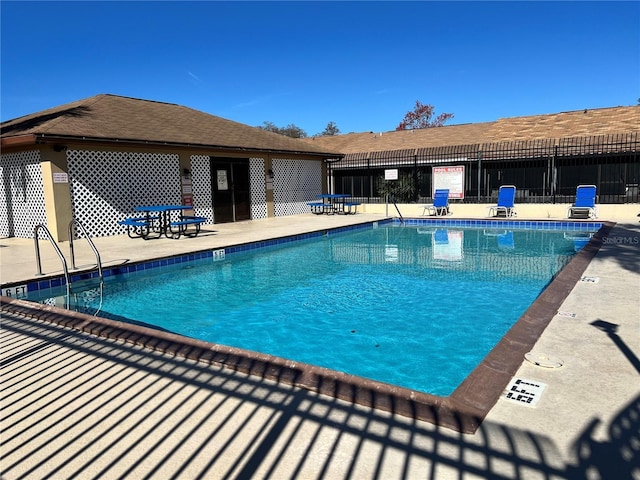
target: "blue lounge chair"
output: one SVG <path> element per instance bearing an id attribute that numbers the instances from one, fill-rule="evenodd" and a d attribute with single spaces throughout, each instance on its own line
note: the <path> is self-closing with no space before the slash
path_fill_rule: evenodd
<path id="1" fill-rule="evenodd" d="M 422 215 L 425 215 L 425 211 L 430 215 L 448 215 L 449 213 L 448 203 L 449 193 L 449 189 L 436 189 L 434 196 L 433 204 L 427 205 L 424 206 Z"/>
<path id="2" fill-rule="evenodd" d="M 597 218 L 596 195 L 596 185 L 579 185 L 576 190 L 576 198 L 574 204 L 568 208 L 567 218 Z"/>
<path id="3" fill-rule="evenodd" d="M 496 237 L 497 241 L 497 245 L 500 250 L 512 250 L 515 248 L 514 237 L 513 231 L 492 229 L 483 229 L 483 235 L 489 237 Z"/>
<path id="4" fill-rule="evenodd" d="M 435 244 L 445 245 L 449 243 L 448 238 L 448 230 L 446 229 L 436 229 L 436 230 L 433 237 L 434 243 Z"/>
<path id="5" fill-rule="evenodd" d="M 498 248 L 501 250 L 513 250 L 515 247 L 514 239 L 514 235 L 513 231 L 507 231 L 506 233 L 498 235 L 497 238 Z"/>
<path id="6" fill-rule="evenodd" d="M 581 232 L 577 232 L 573 234 L 564 233 L 564 238 L 573 242 L 575 252 L 578 252 L 587 245 L 593 236 L 593 233 Z"/>
<path id="7" fill-rule="evenodd" d="M 514 205 L 515 200 L 516 186 L 511 185 L 500 186 L 498 196 L 497 205 L 489 207 L 489 216 L 499 216 L 503 212 L 505 217 L 511 217 L 516 216 Z"/>

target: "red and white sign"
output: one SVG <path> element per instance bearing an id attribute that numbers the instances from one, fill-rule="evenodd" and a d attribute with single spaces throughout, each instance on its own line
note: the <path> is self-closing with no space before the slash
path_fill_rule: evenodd
<path id="1" fill-rule="evenodd" d="M 433 167 L 432 171 L 433 179 L 433 194 L 438 189 L 449 189 L 449 199 L 464 199 L 464 166 L 450 166 L 448 167 Z"/>
<path id="2" fill-rule="evenodd" d="M 193 205 L 193 196 L 190 194 L 183 194 L 182 198 L 182 202 L 184 206 L 188 206 L 192 207 Z"/>

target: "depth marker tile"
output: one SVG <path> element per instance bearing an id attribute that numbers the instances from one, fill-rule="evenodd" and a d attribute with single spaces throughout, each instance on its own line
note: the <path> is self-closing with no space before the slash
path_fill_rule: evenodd
<path id="1" fill-rule="evenodd" d="M 523 379 L 514 377 L 509 384 L 503 394 L 503 398 L 526 406 L 533 407 L 537 404 L 547 384 L 541 382 Z"/>

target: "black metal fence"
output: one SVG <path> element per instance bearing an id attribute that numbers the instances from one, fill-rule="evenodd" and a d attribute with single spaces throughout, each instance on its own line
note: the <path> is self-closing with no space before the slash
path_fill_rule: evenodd
<path id="1" fill-rule="evenodd" d="M 340 161 L 330 164 L 329 172 L 332 178 L 334 193 L 350 194 L 359 201 L 367 203 L 380 203 L 385 201 L 385 193 L 391 193 L 399 203 L 423 202 L 431 200 L 432 194 L 433 167 L 464 166 L 464 203 L 491 203 L 496 201 L 500 185 L 515 185 L 518 203 L 569 203 L 574 202 L 576 187 L 583 184 L 597 185 L 598 203 L 639 203 L 640 165 L 640 135 L 635 133 L 559 139 L 546 139 L 485 144 L 451 146 L 348 154 Z M 398 180 L 387 181 L 384 174 L 386 169 L 398 169 Z"/>

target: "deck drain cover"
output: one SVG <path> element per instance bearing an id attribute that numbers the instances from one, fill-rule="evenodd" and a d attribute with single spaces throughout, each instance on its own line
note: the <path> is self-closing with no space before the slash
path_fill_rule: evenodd
<path id="1" fill-rule="evenodd" d="M 526 360 L 532 363 L 537 366 L 547 368 L 558 368 L 564 365 L 564 361 L 558 358 L 551 357 L 543 353 L 530 352 L 524 355 Z"/>
<path id="2" fill-rule="evenodd" d="M 544 383 L 535 381 L 518 378 L 514 377 L 503 394 L 503 398 L 526 406 L 533 407 L 537 404 L 546 386 Z"/>

